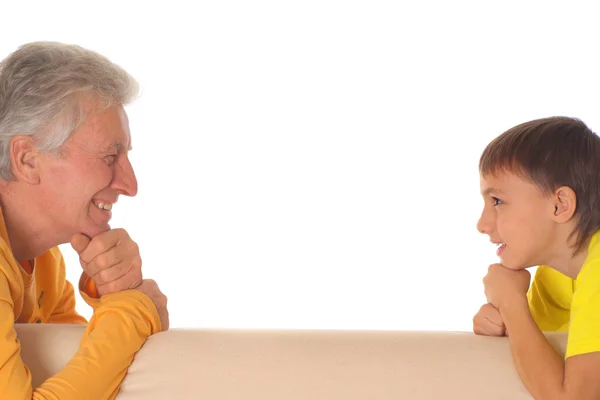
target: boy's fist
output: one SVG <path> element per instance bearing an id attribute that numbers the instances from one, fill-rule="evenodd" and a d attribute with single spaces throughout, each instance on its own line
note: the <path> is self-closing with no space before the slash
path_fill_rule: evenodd
<path id="1" fill-rule="evenodd" d="M 500 314 L 499 309 L 488 303 L 482 306 L 474 317 L 473 320 L 473 330 L 475 334 L 489 336 L 504 336 L 506 333 L 506 328 Z"/>

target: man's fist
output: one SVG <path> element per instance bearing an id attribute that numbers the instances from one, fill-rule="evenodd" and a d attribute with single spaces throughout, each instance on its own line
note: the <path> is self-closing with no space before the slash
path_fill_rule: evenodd
<path id="1" fill-rule="evenodd" d="M 154 280 L 146 279 L 135 289 L 141 291 L 151 298 L 155 305 L 157 309 L 158 313 L 160 317 L 162 327 L 162 331 L 167 331 L 169 328 L 169 315 L 167 307 L 167 298 L 160 290 L 157 284 Z"/>
<path id="2" fill-rule="evenodd" d="M 482 306 L 474 317 L 473 320 L 473 330 L 475 334 L 489 336 L 504 336 L 506 333 L 506 328 L 500 314 L 499 310 L 492 305 L 488 303 Z"/>
<path id="3" fill-rule="evenodd" d="M 82 234 L 77 234 L 72 237 L 71 242 L 72 247 L 79 255 L 81 265 L 84 271 L 94 282 L 100 296 L 107 294 L 135 288 L 142 283 L 142 274 L 141 270 L 142 262 L 137 244 L 132 240 L 124 229 L 114 229 L 99 234 L 91 239 Z"/>

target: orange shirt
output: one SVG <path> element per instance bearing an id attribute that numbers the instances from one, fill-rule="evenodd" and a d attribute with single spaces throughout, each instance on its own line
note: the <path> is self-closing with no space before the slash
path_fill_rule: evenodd
<path id="1" fill-rule="evenodd" d="M 32 389 L 30 371 L 20 358 L 20 344 L 14 329 L 14 323 L 72 323 L 85 324 L 86 320 L 75 311 L 74 287 L 67 281 L 64 260 L 58 247 L 52 248 L 29 262 L 19 264 L 12 254 L 2 213 L 0 209 L 0 392 L 3 398 L 14 400 L 31 399 L 78 400 L 85 398 L 102 399 L 115 399 L 120 384 L 135 354 L 143 344 L 148 336 L 161 330 L 160 319 L 155 306 L 150 298 L 138 290 L 130 290 L 106 295 L 99 299 L 91 298 L 95 289 L 92 281 L 83 274 L 79 289 L 89 288 L 88 293 L 81 291 L 85 301 L 94 308 L 94 313 L 86 329 L 78 351 L 71 361 L 60 371 L 37 388 Z"/>

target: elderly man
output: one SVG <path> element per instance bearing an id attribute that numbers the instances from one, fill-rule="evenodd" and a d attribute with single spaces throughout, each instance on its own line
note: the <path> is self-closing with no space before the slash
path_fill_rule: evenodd
<path id="1" fill-rule="evenodd" d="M 131 141 L 125 107 L 137 94 L 137 84 L 128 73 L 102 56 L 77 46 L 50 42 L 38 42 L 22 46 L 0 63 L 0 397 L 4 399 L 113 399 L 134 356 L 150 335 L 169 328 L 166 301 L 155 282 L 142 279 L 140 254 L 137 246 L 124 229 L 110 229 L 111 210 L 119 195 L 134 196 L 137 191 L 137 181 L 128 157 Z M 83 271 L 79 286 L 82 296 L 94 310 L 76 356 L 57 374 L 32 391 L 30 373 L 20 357 L 20 345 L 14 329 L 14 323 L 88 323 L 75 310 L 74 288 L 65 278 L 65 265 L 58 245 L 69 242 L 79 254 Z"/>

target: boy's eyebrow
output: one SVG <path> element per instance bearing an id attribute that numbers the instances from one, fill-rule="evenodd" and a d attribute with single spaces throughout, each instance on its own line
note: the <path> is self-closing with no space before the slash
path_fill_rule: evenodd
<path id="1" fill-rule="evenodd" d="M 483 195 L 498 194 L 502 194 L 504 193 L 500 190 L 492 187 L 490 187 L 486 189 L 482 192 Z"/>

